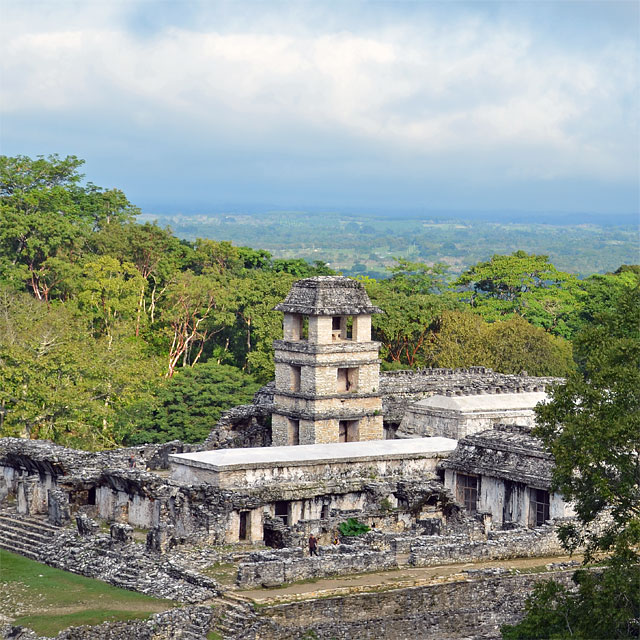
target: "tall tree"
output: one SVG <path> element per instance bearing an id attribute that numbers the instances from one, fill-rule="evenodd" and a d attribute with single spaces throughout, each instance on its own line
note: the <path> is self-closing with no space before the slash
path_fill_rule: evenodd
<path id="1" fill-rule="evenodd" d="M 552 392 L 550 402 L 536 408 L 539 427 L 535 431 L 554 456 L 553 488 L 574 503 L 577 521 L 560 527 L 560 538 L 569 552 L 585 546 L 585 563 L 599 559 L 602 567 L 597 571 L 580 570 L 574 575 L 575 589 L 569 590 L 552 582 L 539 586 L 527 604 L 526 615 L 522 623 L 502 628 L 503 637 L 513 640 L 535 638 L 638 638 L 640 631 L 640 283 L 635 288 L 623 291 L 610 310 L 596 315 L 593 323 L 582 331 L 576 339 L 576 354 L 580 369 Z"/>
<path id="2" fill-rule="evenodd" d="M 577 287 L 575 278 L 569 274 L 557 270 L 549 261 L 547 256 L 531 254 L 521 251 L 515 251 L 511 256 L 495 255 L 488 261 L 479 263 L 466 270 L 453 284 L 461 289 L 461 298 L 469 303 L 473 309 L 488 321 L 492 322 L 514 314 L 520 315 L 534 324 L 562 337 L 571 337 L 571 328 L 567 323 L 578 302 L 576 291 Z"/>
<path id="3" fill-rule="evenodd" d="M 107 223 L 129 219 L 137 212 L 120 192 L 103 190 L 93 185 L 81 186 L 82 176 L 78 171 L 83 162 L 73 155 L 62 159 L 55 154 L 46 158 L 40 157 L 35 160 L 25 156 L 9 157 L 0 155 L 0 270 L 8 273 L 7 279 L 25 282 L 37 299 L 48 299 L 57 278 L 52 274 L 48 260 L 60 256 L 71 262 L 79 257 L 91 231 Z"/>

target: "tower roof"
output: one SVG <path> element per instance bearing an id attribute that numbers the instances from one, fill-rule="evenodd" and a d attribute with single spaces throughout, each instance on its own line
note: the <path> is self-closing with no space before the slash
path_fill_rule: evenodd
<path id="1" fill-rule="evenodd" d="M 364 288 L 361 283 L 344 276 L 317 276 L 300 280 L 294 283 L 285 300 L 274 307 L 274 309 L 282 312 L 313 316 L 336 315 L 356 315 L 382 313 L 382 310 L 372 304 Z"/>

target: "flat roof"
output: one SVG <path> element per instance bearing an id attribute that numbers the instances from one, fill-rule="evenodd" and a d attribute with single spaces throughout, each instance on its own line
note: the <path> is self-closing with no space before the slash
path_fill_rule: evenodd
<path id="1" fill-rule="evenodd" d="M 170 455 L 168 460 L 173 463 L 219 471 L 280 466 L 304 466 L 325 463 L 350 461 L 359 462 L 371 460 L 388 460 L 392 459 L 433 457 L 438 454 L 448 454 L 456 448 L 458 440 L 442 437 L 364 441 L 356 442 L 287 446 L 222 449 Z"/>
<path id="2" fill-rule="evenodd" d="M 480 411 L 484 410 L 491 411 L 526 409 L 531 409 L 541 402 L 547 401 L 548 395 L 544 392 L 523 392 L 519 393 L 483 394 L 477 395 L 455 396 L 434 395 L 417 402 L 413 406 L 428 408 L 464 411 Z"/>

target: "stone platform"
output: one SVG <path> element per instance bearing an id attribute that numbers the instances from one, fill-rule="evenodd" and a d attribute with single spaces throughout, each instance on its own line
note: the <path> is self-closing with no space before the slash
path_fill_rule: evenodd
<path id="1" fill-rule="evenodd" d="M 197 483 L 205 482 L 223 488 L 235 488 L 259 486 L 280 482 L 308 482 L 365 477 L 373 478 L 381 476 L 432 474 L 439 460 L 448 457 L 457 445 L 457 441 L 449 438 L 436 437 L 396 440 L 381 440 L 358 442 L 215 450 L 173 455 L 169 457 L 173 479 L 180 482 Z"/>

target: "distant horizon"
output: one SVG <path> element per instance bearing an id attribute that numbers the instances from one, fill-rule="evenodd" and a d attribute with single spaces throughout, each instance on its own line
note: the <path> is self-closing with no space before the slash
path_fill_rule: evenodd
<path id="1" fill-rule="evenodd" d="M 158 216 L 162 218 L 179 217 L 212 217 L 228 215 L 240 215 L 255 216 L 279 214 L 297 214 L 304 215 L 327 214 L 382 219 L 426 219 L 460 221 L 464 220 L 490 222 L 543 224 L 563 226 L 569 225 L 592 224 L 603 226 L 636 226 L 640 228 L 640 214 L 636 212 L 614 214 L 582 211 L 566 212 L 559 211 L 473 210 L 425 210 L 421 208 L 407 208 L 391 210 L 372 207 L 359 207 L 343 208 L 319 206 L 280 208 L 267 205 L 261 206 L 228 205 L 212 206 L 208 211 L 198 208 L 192 209 L 159 210 L 142 209 L 140 216 L 149 217 Z"/>

